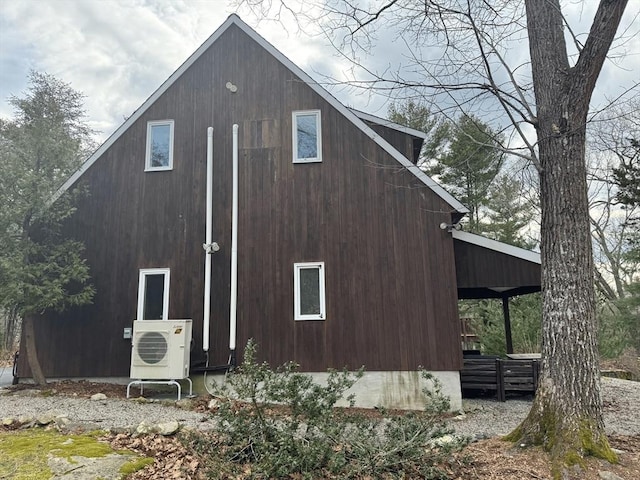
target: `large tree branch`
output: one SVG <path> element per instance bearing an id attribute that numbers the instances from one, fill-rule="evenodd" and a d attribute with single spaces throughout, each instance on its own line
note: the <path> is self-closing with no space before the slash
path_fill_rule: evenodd
<path id="1" fill-rule="evenodd" d="M 595 271 L 595 283 L 596 287 L 606 299 L 612 301 L 618 298 L 615 292 L 604 278 L 601 272 L 596 268 Z"/>
<path id="2" fill-rule="evenodd" d="M 366 14 L 369 18 L 366 20 L 362 21 L 356 18 L 355 14 L 356 10 L 355 8 L 353 18 L 357 20 L 358 25 L 355 29 L 350 32 L 352 36 L 356 34 L 380 18 L 384 13 L 384 12 L 392 7 L 396 4 L 398 0 L 392 0 L 373 12 L 367 12 Z M 357 9 L 362 12 L 364 10 Z"/>
<path id="3" fill-rule="evenodd" d="M 563 17 L 559 12 L 561 11 L 559 0 L 525 0 L 525 4 L 527 19 L 527 28 L 529 36 L 529 46 L 532 64 L 533 83 L 541 89 L 552 88 L 559 73 L 568 71 L 569 64 L 564 36 Z"/>
<path id="4" fill-rule="evenodd" d="M 541 167 L 536 156 L 536 151 L 520 127 L 519 122 L 514 118 L 512 109 L 520 112 L 522 116 L 526 118 L 524 114 L 521 112 L 502 95 L 500 87 L 497 85 L 489 58 L 489 53 L 485 51 L 485 41 L 482 34 L 477 26 L 470 9 L 470 4 L 467 16 L 472 27 L 474 36 L 483 62 L 485 73 L 491 89 L 499 103 L 530 152 L 530 158 L 536 168 L 540 171 Z M 508 73 L 513 86 L 514 86 L 519 104 L 524 108 L 529 117 L 527 120 L 532 123 L 535 122 L 533 113 L 526 101 L 508 66 L 503 59 L 498 53 L 497 49 L 489 44 L 491 48 L 491 52 L 497 56 Z"/>
<path id="5" fill-rule="evenodd" d="M 592 233 L 592 237 L 599 247 L 601 253 L 606 261 L 608 268 L 605 268 L 611 276 L 615 285 L 615 295 L 612 299 L 624 297 L 624 281 L 622 277 L 621 267 L 622 263 L 621 253 L 622 239 L 618 239 L 617 243 L 612 249 L 609 245 L 610 238 L 608 234 L 599 222 L 591 217 Z M 605 222 L 605 227 L 608 223 L 608 218 Z"/>
<path id="6" fill-rule="evenodd" d="M 628 0 L 601 0 L 592 24 L 591 30 L 574 68 L 574 77 L 582 80 L 578 82 L 583 90 L 583 95 L 590 98 L 600 71 L 609 51 L 626 6 Z"/>

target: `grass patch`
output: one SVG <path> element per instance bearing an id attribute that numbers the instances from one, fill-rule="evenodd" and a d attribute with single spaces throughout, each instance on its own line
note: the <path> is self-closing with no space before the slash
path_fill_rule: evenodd
<path id="1" fill-rule="evenodd" d="M 153 463 L 154 463 L 154 459 L 150 457 L 143 457 L 132 460 L 126 463 L 121 467 L 119 471 L 124 475 L 128 475 L 136 472 L 140 470 Z"/>

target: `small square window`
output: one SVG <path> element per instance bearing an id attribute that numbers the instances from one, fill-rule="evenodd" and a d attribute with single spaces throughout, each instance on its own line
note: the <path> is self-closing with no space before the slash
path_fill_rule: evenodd
<path id="1" fill-rule="evenodd" d="M 319 109 L 310 111 L 301 111 L 293 112 L 293 163 L 299 163 L 322 162 L 321 130 L 321 117 Z"/>
<path id="2" fill-rule="evenodd" d="M 147 143 L 146 148 L 145 171 L 158 171 L 171 170 L 173 167 L 173 152 L 174 130 L 174 124 L 173 120 L 147 122 Z"/>
<path id="3" fill-rule="evenodd" d="M 294 320 L 322 320 L 326 319 L 325 300 L 324 262 L 314 262 L 312 263 L 298 263 L 294 264 Z"/>
<path id="4" fill-rule="evenodd" d="M 139 284 L 137 314 L 137 320 L 168 320 L 170 270 L 167 268 L 159 268 L 157 269 L 141 269 L 139 275 Z"/>

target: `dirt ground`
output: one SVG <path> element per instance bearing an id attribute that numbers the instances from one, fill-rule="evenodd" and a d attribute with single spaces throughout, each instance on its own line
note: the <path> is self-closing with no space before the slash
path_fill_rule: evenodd
<path id="1" fill-rule="evenodd" d="M 449 466 L 450 478 L 457 480 L 531 480 L 551 479 L 548 455 L 538 448 L 520 449 L 497 439 L 489 439 L 471 444 L 458 454 L 456 464 Z M 199 460 L 174 438 L 156 436 L 144 438 L 134 438 L 121 434 L 109 438 L 112 448 L 135 450 L 146 455 L 155 457 L 155 463 L 127 478 L 134 480 L 159 480 L 169 478 L 200 479 Z M 585 469 L 573 471 L 567 480 L 602 480 L 599 471 L 605 471 L 613 473 L 623 480 L 636 480 L 640 478 L 640 437 L 610 437 L 612 447 L 624 451 L 619 464 L 615 465 L 596 459 L 587 459 Z"/>
<path id="2" fill-rule="evenodd" d="M 472 460 L 469 465 L 464 467 L 456 478 L 462 480 L 503 480 L 552 479 L 548 455 L 538 447 L 523 449 L 498 439 L 488 439 L 468 445 L 462 453 L 470 456 Z M 605 471 L 610 472 L 625 480 L 633 480 L 640 479 L 640 436 L 610 436 L 611 447 L 624 452 L 620 456 L 620 464 L 612 465 L 605 461 L 592 458 L 586 459 L 585 469 L 579 470 L 574 470 L 569 478 L 573 480 L 602 480 L 599 471 Z"/>
<path id="3" fill-rule="evenodd" d="M 457 454 L 455 463 L 449 467 L 450 478 L 458 480 L 501 480 L 550 479 L 551 475 L 548 455 L 539 448 L 521 448 L 495 438 L 491 438 L 470 444 L 461 452 Z M 151 436 L 135 438 L 124 434 L 110 435 L 107 439 L 115 448 L 127 448 L 155 458 L 155 463 L 128 478 L 138 480 L 174 478 L 195 479 L 203 478 L 199 470 L 200 460 L 172 437 Z M 620 451 L 620 464 L 612 465 L 599 459 L 587 458 L 584 469 L 573 471 L 568 480 L 603 480 L 599 472 L 604 471 L 613 473 L 624 480 L 633 480 L 640 479 L 640 436 L 610 436 L 611 446 Z M 66 381 L 52 384 L 48 387 L 53 394 L 89 397 L 95 393 L 103 393 L 109 397 L 125 398 L 126 394 L 126 387 L 121 385 Z M 194 408 L 205 411 L 208 399 L 203 398 L 195 403 Z M 13 388 L 33 388 L 33 385 L 19 385 Z"/>

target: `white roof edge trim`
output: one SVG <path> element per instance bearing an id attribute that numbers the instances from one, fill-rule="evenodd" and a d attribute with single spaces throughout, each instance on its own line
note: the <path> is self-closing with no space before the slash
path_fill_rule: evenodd
<path id="1" fill-rule="evenodd" d="M 399 124 L 387 119 L 380 117 L 352 108 L 348 107 L 353 113 L 361 119 L 402 132 L 417 137 L 421 138 L 425 140 L 428 139 L 428 134 L 418 130 Z"/>
<path id="2" fill-rule="evenodd" d="M 511 245 L 468 232 L 453 230 L 452 233 L 453 238 L 464 242 L 469 243 L 492 250 L 502 253 L 534 263 L 541 264 L 541 257 L 539 253 Z"/>
<path id="3" fill-rule="evenodd" d="M 223 24 L 175 71 L 170 76 L 83 164 L 63 185 L 54 196 L 53 202 L 76 182 L 89 167 L 112 145 L 116 142 L 119 138 L 194 62 L 233 24 L 237 26 L 251 38 L 307 84 L 319 95 L 348 119 L 415 176 L 458 212 L 464 214 L 469 213 L 468 209 L 451 195 L 369 127 L 354 113 L 340 102 L 277 49 L 239 18 L 238 14 L 231 14 Z"/>

